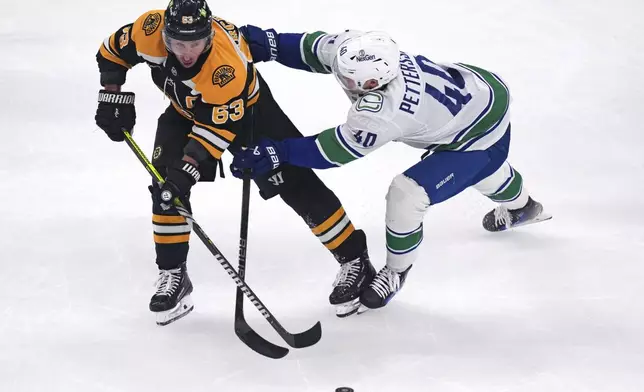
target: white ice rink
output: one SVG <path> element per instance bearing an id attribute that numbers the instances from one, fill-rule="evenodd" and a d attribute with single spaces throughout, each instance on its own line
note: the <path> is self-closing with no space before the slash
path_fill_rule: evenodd
<path id="1" fill-rule="evenodd" d="M 386 29 L 406 51 L 422 54 L 435 61 L 464 62 L 495 71 L 507 81 L 513 94 L 511 163 L 522 173 L 527 187 L 554 217 L 552 221 L 500 234 L 485 233 L 479 221 L 495 205 L 471 189 L 429 211 L 425 220 L 425 242 L 403 290 L 385 309 L 338 320 L 327 300 L 338 266 L 298 217 L 278 199 L 265 202 L 253 191 L 247 277 L 250 285 L 287 329 L 300 332 L 321 320 L 323 339 L 314 347 L 293 351 L 281 361 L 263 358 L 238 341 L 233 330 L 235 284 L 193 234 L 189 264 L 196 310 L 186 318 L 166 327 L 158 327 L 147 308 L 156 277 L 147 174 L 125 144 L 112 143 L 94 123 L 99 77 L 94 56 L 103 39 L 147 10 L 167 7 L 165 0 L 103 0 L 3 1 L 0 16 L 0 357 L 0 392 L 330 392 L 345 385 L 361 392 L 644 392 L 644 153 L 644 4 L 641 0 L 423 1 L 209 1 L 213 13 L 239 25 L 252 24 L 284 32 Z M 384 197 L 392 177 L 417 161 L 422 151 L 392 143 L 357 163 L 318 173 L 339 196 L 355 224 L 367 232 L 372 260 L 378 270 L 384 263 Z M 343 122 L 349 104 L 333 77 L 304 73 L 273 64 L 259 64 L 259 68 L 285 112 L 307 136 Z M 231 177 L 193 188 L 195 218 L 235 266 L 238 240 L 241 182 Z M 124 89 L 137 93 L 137 123 L 134 136 L 150 155 L 158 116 L 169 103 L 150 81 L 148 67 L 142 63 L 130 72 Z M 284 343 L 248 302 L 247 319 L 259 333 L 278 344 Z"/>

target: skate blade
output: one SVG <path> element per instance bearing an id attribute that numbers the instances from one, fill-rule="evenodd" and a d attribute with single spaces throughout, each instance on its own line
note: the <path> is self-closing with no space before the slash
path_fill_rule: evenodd
<path id="1" fill-rule="evenodd" d="M 156 324 L 160 326 L 164 326 L 176 321 L 187 315 L 189 313 L 194 309 L 194 305 L 191 299 L 190 295 L 189 295 L 181 299 L 181 300 L 173 309 L 156 313 Z"/>
<path id="2" fill-rule="evenodd" d="M 354 300 L 346 302 L 342 304 L 335 305 L 336 315 L 337 317 L 342 318 L 347 317 L 356 313 L 361 305 L 359 298 L 354 299 Z"/>
<path id="3" fill-rule="evenodd" d="M 357 312 L 358 316 L 359 315 L 364 313 L 371 309 L 362 304 L 361 303 L 358 309 Z"/>
<path id="4" fill-rule="evenodd" d="M 515 225 L 511 226 L 511 228 L 519 227 L 528 225 L 545 221 L 552 219 L 553 215 L 545 212 L 543 212 L 539 214 L 539 215 L 532 219 Z"/>

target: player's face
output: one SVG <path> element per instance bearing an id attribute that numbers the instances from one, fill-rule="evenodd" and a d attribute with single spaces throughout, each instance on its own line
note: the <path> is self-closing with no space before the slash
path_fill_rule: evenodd
<path id="1" fill-rule="evenodd" d="M 166 44 L 168 48 L 177 58 L 185 68 L 189 68 L 194 65 L 201 54 L 203 53 L 207 46 L 208 42 L 208 38 L 192 41 L 182 41 L 173 39 L 168 37 L 166 40 Z"/>
<path id="2" fill-rule="evenodd" d="M 357 91 L 357 85 L 355 81 L 349 78 L 347 78 L 342 75 L 338 73 L 334 73 L 337 79 L 343 87 L 345 89 L 352 92 Z"/>
<path id="3" fill-rule="evenodd" d="M 332 65 L 332 71 L 337 80 L 342 86 L 346 90 L 352 92 L 358 92 L 357 84 L 354 80 L 343 75 L 339 68 L 338 60 L 336 56 Z"/>

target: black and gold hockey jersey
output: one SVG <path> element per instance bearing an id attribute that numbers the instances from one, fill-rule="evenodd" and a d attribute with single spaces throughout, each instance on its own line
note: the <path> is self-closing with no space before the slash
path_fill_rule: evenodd
<path id="1" fill-rule="evenodd" d="M 196 141 L 215 158 L 219 160 L 223 152 L 242 130 L 244 116 L 250 106 L 258 101 L 260 88 L 248 45 L 236 26 L 214 16 L 212 24 L 214 35 L 211 47 L 193 67 L 184 69 L 168 55 L 162 36 L 165 10 L 152 10 L 139 17 L 134 23 L 126 25 L 104 40 L 97 54 L 97 59 L 102 76 L 101 84 L 124 84 L 127 70 L 139 63 L 147 63 L 151 70 L 151 76 L 156 86 L 163 91 L 177 111 L 195 123 L 188 137 Z"/>

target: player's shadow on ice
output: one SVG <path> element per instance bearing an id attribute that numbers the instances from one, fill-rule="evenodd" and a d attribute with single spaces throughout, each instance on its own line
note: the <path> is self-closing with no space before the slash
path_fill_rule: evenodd
<path id="1" fill-rule="evenodd" d="M 370 371 L 385 372 L 391 361 L 402 361 L 404 357 L 429 363 L 447 359 L 451 361 L 466 361 L 485 358 L 486 362 L 501 367 L 514 367 L 518 361 L 531 366 L 541 366 L 543 350 L 553 351 L 570 349 L 581 342 L 572 340 L 569 332 L 573 326 L 580 327 L 572 320 L 555 320 L 550 324 L 553 328 L 544 330 L 537 326 L 541 320 L 530 320 L 530 316 L 520 317 L 509 312 L 505 315 L 491 309 L 487 314 L 484 310 L 471 313 L 460 311 L 432 310 L 428 307 L 421 307 L 394 300 L 384 309 L 372 311 L 335 322 L 327 321 L 325 338 L 315 356 L 342 357 L 349 363 L 370 363 Z"/>
<path id="2" fill-rule="evenodd" d="M 451 252 L 457 249 L 461 254 L 466 249 L 480 255 L 493 249 L 503 250 L 504 252 L 541 251 L 551 250 L 556 251 L 564 249 L 574 244 L 574 238 L 570 238 L 559 232 L 551 232 L 547 230 L 535 231 L 536 225 L 516 228 L 498 233 L 490 233 L 478 228 L 462 230 L 457 233 L 436 231 L 429 233 L 425 232 L 425 242 L 436 246 L 431 247 L 434 251 Z M 552 225 L 554 221 L 537 223 L 543 228 L 547 225 Z"/>

